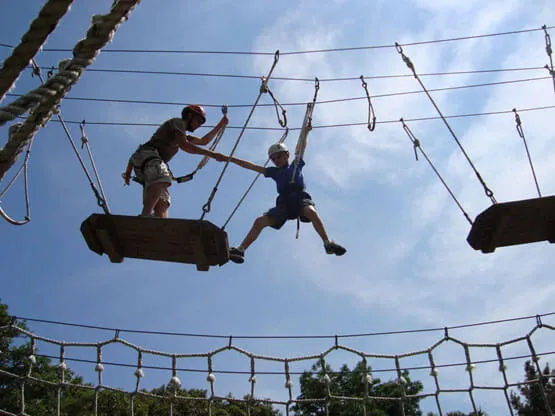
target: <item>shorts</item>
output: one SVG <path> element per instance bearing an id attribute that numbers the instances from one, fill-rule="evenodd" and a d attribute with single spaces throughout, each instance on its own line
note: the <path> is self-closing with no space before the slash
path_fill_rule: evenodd
<path id="1" fill-rule="evenodd" d="M 312 200 L 310 195 L 306 192 L 302 192 L 297 194 L 297 193 L 286 196 L 281 195 L 277 198 L 275 207 L 267 211 L 264 215 L 274 218 L 274 223 L 271 227 L 277 230 L 283 226 L 287 220 L 299 218 L 301 222 L 312 222 L 300 213 L 305 206 L 315 206 L 315 204 Z"/>
<path id="2" fill-rule="evenodd" d="M 162 160 L 157 150 L 153 148 L 142 148 L 140 147 L 131 157 L 136 177 L 143 185 L 143 202 L 146 197 L 146 192 L 149 186 L 155 183 L 168 183 L 170 186 L 172 182 L 172 176 L 167 164 Z M 161 194 L 161 199 L 169 205 L 171 201 L 169 193 L 167 189 Z"/>

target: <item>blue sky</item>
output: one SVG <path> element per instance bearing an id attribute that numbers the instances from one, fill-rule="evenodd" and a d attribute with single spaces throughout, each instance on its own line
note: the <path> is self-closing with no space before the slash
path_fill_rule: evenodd
<path id="1" fill-rule="evenodd" d="M 142 1 L 90 68 L 262 76 L 270 70 L 275 50 L 282 52 L 273 77 L 329 80 L 348 77 L 347 81 L 321 81 L 318 101 L 365 97 L 358 76 L 365 76 L 379 123 L 372 133 L 363 125 L 323 128 L 335 124 L 367 123 L 368 103 L 363 99 L 316 105 L 306 156 L 305 179 L 330 236 L 349 249 L 344 257 L 328 257 L 311 226 L 304 225 L 297 241 L 293 221 L 280 231 L 266 230 L 248 251 L 245 265 L 228 264 L 201 274 L 194 266 L 128 259 L 116 265 L 88 250 L 78 228 L 83 220 L 100 209 L 59 123 L 51 122 L 37 134 L 30 163 L 31 223 L 20 228 L 1 222 L 1 298 L 17 316 L 126 329 L 241 336 L 354 334 L 450 326 L 553 312 L 553 248 L 547 242 L 499 249 L 488 256 L 474 250 L 465 242 L 470 226 L 423 158 L 415 162 L 412 145 L 397 120 L 438 116 L 425 94 L 397 94 L 421 89 L 414 77 L 372 78 L 389 75 L 412 75 L 392 45 L 534 29 L 555 24 L 555 6 L 552 1 L 474 0 L 331 1 L 234 2 Z M 123 187 L 120 175 L 132 150 L 150 137 L 156 125 L 179 114 L 183 105 L 141 104 L 84 101 L 70 98 L 94 98 L 205 104 L 210 126 L 220 118 L 219 106 L 228 103 L 230 123 L 219 150 L 229 153 L 259 92 L 260 81 L 255 78 L 129 74 L 87 71 L 60 106 L 65 121 L 87 121 L 86 130 L 112 213 L 135 215 L 140 211 L 140 187 Z M 555 113 L 555 92 L 551 79 L 433 92 L 433 97 L 445 115 L 504 112 L 498 115 L 456 118 L 448 120 L 498 202 L 537 197 L 522 139 L 517 135 L 512 108 L 552 107 L 519 113 L 543 195 L 555 192 L 552 118 Z M 421 77 L 429 89 L 547 77 L 544 31 L 403 46 L 420 74 L 535 67 L 530 70 Z M 472 219 L 491 204 L 447 129 L 439 119 L 407 123 Z M 198 219 L 223 165 L 212 161 L 190 183 L 172 186 L 171 217 Z M 107 13 L 112 0 L 77 1 L 48 40 L 44 48 L 69 50 L 85 35 L 92 15 Z M 226 228 L 231 244 L 238 244 L 257 216 L 273 205 L 275 186 L 270 180 L 259 180 Z M 227 170 L 206 219 L 222 226 L 253 178 L 253 173 L 232 165 Z M 314 96 L 314 81 L 274 79 L 268 85 L 286 109 L 290 128 L 300 128 L 305 105 Z M 438 332 L 426 335 L 370 337 L 345 340 L 352 347 L 368 353 L 403 353 L 429 347 L 443 336 Z M 284 357 L 318 354 L 333 345 L 333 340 L 237 340 L 237 345 L 257 354 Z M 29 0 L 5 10 L 0 17 L 0 44 L 17 45 L 44 2 Z M 142 337 L 124 336 L 137 344 L 164 352 L 204 352 L 225 345 L 226 340 L 179 337 Z M 525 335 L 536 322 L 526 320 L 504 325 L 474 327 L 457 333 L 467 342 L 498 343 Z M 235 155 L 262 164 L 267 147 L 282 136 L 279 130 L 246 130 Z M 31 323 L 34 332 L 58 340 L 95 342 L 114 335 L 107 332 Z M 217 383 L 219 393 L 241 396 L 250 391 L 247 377 L 220 376 Z M 21 182 L 2 199 L 2 208 L 17 219 L 24 216 Z M 266 51 L 269 55 L 237 54 L 120 53 L 108 50 Z M 259 396 L 284 399 L 283 379 L 270 377 L 257 385 Z M 249 127 L 278 127 L 273 106 L 257 107 Z M 219 368 L 249 370 L 248 359 L 227 352 L 217 359 Z M 115 369 L 105 375 L 111 384 L 133 389 L 132 371 Z M 175 174 L 189 173 L 199 160 L 181 153 L 171 163 Z M 51 67 L 70 53 L 43 50 L 35 57 L 40 67 Z M 22 95 L 39 84 L 26 70 L 10 92 Z M 104 354 L 113 361 L 134 362 L 129 349 L 116 347 Z M 447 410 L 468 410 L 468 396 L 445 397 Z M 292 55 L 287 52 L 383 45 L 387 47 Z M 156 387 L 170 378 L 161 370 L 144 378 L 145 387 Z M 333 353 L 330 364 L 356 363 L 354 354 Z M 458 362 L 460 353 L 449 347 L 437 352 L 445 362 Z M 204 376 L 183 375 L 185 387 L 203 387 Z M 461 370 L 443 374 L 444 386 L 467 375 Z M 150 126 L 106 126 L 94 122 L 154 124 Z M 496 396 L 490 413 L 505 407 L 502 396 Z M 88 379 L 95 379 L 91 366 L 76 367 Z M 81 138 L 78 124 L 69 124 L 74 140 Z M 10 47 L 0 47 L 0 59 L 10 56 Z M 294 129 L 286 142 L 293 146 L 299 131 Z M 522 374 L 520 361 L 513 366 L 514 378 Z M 541 336 L 537 340 L 540 349 L 550 340 Z M 481 375 L 487 381 L 492 369 L 483 369 Z M 265 93 L 260 104 L 272 103 Z"/>

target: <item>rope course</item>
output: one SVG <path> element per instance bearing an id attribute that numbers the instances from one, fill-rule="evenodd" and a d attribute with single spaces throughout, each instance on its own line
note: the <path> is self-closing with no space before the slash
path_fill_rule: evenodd
<path id="1" fill-rule="evenodd" d="M 32 110 L 30 115 L 0 151 L 0 180 L 8 169 L 13 165 L 25 146 L 43 125 L 47 123 L 63 98 L 78 80 L 88 65 L 92 64 L 102 48 L 110 42 L 119 26 L 140 1 L 138 0 L 120 0 L 113 3 L 111 10 L 108 14 L 94 16 L 92 25 L 87 32 L 85 39 L 78 42 L 73 50 L 73 59 L 62 62 L 59 72 L 46 81 L 44 85 L 36 89 L 5 107 L 0 108 L 0 126 L 12 120 L 28 111 Z"/>
<path id="2" fill-rule="evenodd" d="M 32 22 L 28 31 L 23 36 L 19 45 L 13 49 L 12 55 L 4 61 L 0 70 L 0 102 L 4 97 L 5 93 L 13 86 L 20 74 L 28 65 L 30 61 L 37 53 L 46 40 L 50 33 L 52 33 L 57 26 L 59 22 L 69 9 L 74 0 L 48 0 L 46 4 L 41 9 L 37 18 Z"/>
<path id="3" fill-rule="evenodd" d="M 510 398 L 513 391 L 525 383 L 529 388 L 537 388 L 545 405 L 546 414 L 554 414 L 542 384 L 553 375 L 545 375 L 540 366 L 540 359 L 554 355 L 546 346 L 553 344 L 555 327 L 544 322 L 546 315 L 422 330 L 392 331 L 387 335 L 431 331 L 439 333 L 426 348 L 395 354 L 373 353 L 343 343 L 347 337 L 383 335 L 385 333 L 325 336 L 333 342 L 330 346 L 316 353 L 286 357 L 264 355 L 249 351 L 235 343 L 240 337 L 218 335 L 224 343 L 204 353 L 170 353 L 143 347 L 121 337 L 121 333 L 134 331 L 115 329 L 115 336 L 96 342 L 60 341 L 39 335 L 20 327 L 14 317 L 11 324 L 0 328 L 0 334 L 8 333 L 21 339 L 28 347 L 26 368 L 20 374 L 0 369 L 0 374 L 19 386 L 20 415 L 26 412 L 26 387 L 39 386 L 44 393 L 55 391 L 59 416 L 64 393 L 73 390 L 86 390 L 94 393 L 94 414 L 98 415 L 98 403 L 103 391 L 117 392 L 129 398 L 132 415 L 136 404 L 144 396 L 168 402 L 170 409 L 179 402 L 202 401 L 209 415 L 215 414 L 213 406 L 229 399 L 248 408 L 255 401 L 282 407 L 289 416 L 293 405 L 309 403 L 325 407 L 335 403 L 357 403 L 366 415 L 368 406 L 374 403 L 392 402 L 397 404 L 402 415 L 408 403 L 421 402 L 442 416 L 448 413 L 446 396 L 457 394 L 458 406 L 465 406 L 475 412 L 506 408 L 505 414 L 515 415 Z M 535 319 L 535 325 L 522 336 L 494 343 L 482 343 L 468 342 L 453 333 L 456 328 L 497 324 L 502 322 Z M 332 377 L 336 372 L 331 365 L 339 352 L 363 363 L 365 374 L 361 381 L 365 386 L 363 393 L 349 396 L 337 395 Z M 391 377 L 392 382 L 404 386 L 411 371 L 413 380 L 416 373 L 428 374 L 426 379 L 420 380 L 425 388 L 418 394 L 408 394 L 404 388 L 395 397 L 379 395 L 373 387 L 377 376 Z M 298 395 L 292 376 L 304 375 L 307 371 L 318 375 L 321 383 L 326 387 L 324 396 Z M 94 383 L 70 383 L 64 380 L 69 367 L 69 363 L 87 364 L 96 374 Z M 193 397 L 177 393 L 184 376 L 190 385 L 194 373 L 205 375 L 208 388 L 203 397 Z M 103 382 L 116 367 L 134 369 L 134 388 L 123 388 Z M 38 356 L 58 360 L 58 381 L 46 380 L 40 377 L 34 369 Z M 168 395 L 148 393 L 145 389 L 145 379 L 156 371 L 167 374 Z M 267 398 L 258 397 L 257 382 L 273 380 L 278 377 L 284 381 L 281 397 Z M 219 375 L 234 375 L 238 377 L 233 384 L 238 390 L 242 384 L 247 391 L 242 399 L 229 397 L 223 391 L 226 387 L 216 383 Z M 530 380 L 516 380 L 510 363 L 529 361 L 537 372 L 537 378 Z M 215 366 L 220 355 L 234 354 L 244 360 L 237 371 Z M 135 357 L 134 361 L 114 362 L 105 358 L 116 345 Z M 59 353 L 55 355 L 41 355 L 39 350 L 43 346 Z M 171 360 L 171 365 L 148 365 L 152 359 L 167 363 Z M 282 369 L 270 371 L 261 370 L 269 365 Z M 443 355 L 447 349 L 452 353 L 447 361 Z M 99 329 L 88 325 L 68 324 L 74 326 Z M 139 331 L 143 333 L 163 334 L 161 332 Z M 451 374 L 456 380 L 455 384 L 446 374 Z M 253 338 L 288 338 L 262 336 Z"/>

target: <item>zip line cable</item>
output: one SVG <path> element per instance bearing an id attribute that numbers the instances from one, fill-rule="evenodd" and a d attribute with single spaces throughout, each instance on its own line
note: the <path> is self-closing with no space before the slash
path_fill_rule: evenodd
<path id="1" fill-rule="evenodd" d="M 129 126 L 138 127 L 157 127 L 160 123 L 115 122 L 101 121 L 87 121 L 87 124 L 91 125 L 111 127 Z M 512 110 L 504 110 L 476 113 L 472 113 L 449 115 L 444 115 L 444 118 L 448 119 L 487 116 L 500 115 L 512 113 Z M 321 125 L 313 125 L 314 129 L 367 126 L 367 121 L 362 122 L 344 123 Z M 254 131 L 281 131 L 282 129 L 278 127 L 259 127 L 253 126 L 249 127 L 235 126 L 227 126 L 226 129 L 242 129 Z M 429 116 L 427 117 L 404 118 L 406 122 L 423 121 L 430 121 L 442 119 L 440 116 Z M 526 108 L 520 108 L 519 112 L 540 111 L 555 109 L 555 105 L 551 106 L 545 106 Z M 376 124 L 389 124 L 398 123 L 399 119 L 386 120 L 376 121 Z M 80 124 L 82 121 L 66 121 L 67 124 Z M 300 130 L 300 127 L 291 127 L 288 131 Z M 214 127 L 210 125 L 204 125 L 207 127 Z M 53 122 L 57 122 L 55 119 Z"/>
<path id="2" fill-rule="evenodd" d="M 156 50 L 136 49 L 112 49 L 108 48 L 103 50 L 103 53 L 144 53 L 167 54 L 204 54 L 227 55 L 243 55 L 250 56 L 254 55 L 269 56 L 275 55 L 273 52 L 224 51 L 194 50 L 166 50 L 160 49 Z M 535 28 L 518 30 L 486 34 L 465 36 L 441 39 L 420 41 L 403 43 L 398 44 L 402 46 L 415 46 L 468 40 L 528 33 L 555 28 L 555 26 L 547 26 L 545 25 L 540 28 Z M 361 51 L 366 50 L 396 48 L 396 45 L 387 44 L 389 45 L 377 45 L 336 48 L 308 50 L 284 52 L 280 52 L 280 56 L 293 55 L 297 55 L 338 52 Z M 69 52 L 72 50 L 65 48 L 43 48 L 42 52 Z M 0 47 L 14 48 L 12 44 L 0 43 Z"/>
<path id="3" fill-rule="evenodd" d="M 65 100 L 97 102 L 105 102 L 131 104 L 169 105 L 174 106 L 182 106 L 186 104 L 181 102 L 140 100 L 82 97 L 66 97 Z M 548 76 L 540 77 L 503 81 L 474 84 L 428 89 L 429 92 L 437 92 L 473 88 L 522 83 L 540 81 L 551 78 Z M 407 91 L 379 94 L 373 95 L 373 98 L 382 98 L 425 93 L 421 90 L 415 90 L 411 91 Z M 351 97 L 317 101 L 317 104 L 328 104 L 352 101 L 367 100 L 366 96 L 360 97 Z M 228 108 L 249 108 L 252 104 L 228 104 Z M 283 103 L 282 106 L 303 106 L 307 103 L 301 102 Z M 258 107 L 274 107 L 275 103 L 258 103 Z M 209 104 L 201 104 L 209 108 L 221 108 L 221 104 Z M 22 97 L 21 94 L 10 94 L 5 95 L 12 97 Z M 360 80 L 359 76 L 356 80 Z"/>
<path id="4" fill-rule="evenodd" d="M 157 71 L 149 70 L 127 69 L 89 68 L 87 72 L 112 73 L 150 75 L 192 76 L 205 77 L 250 79 L 259 80 L 261 76 L 257 75 L 229 74 L 205 73 L 170 71 Z M 459 75 L 480 74 L 523 71 L 541 71 L 545 70 L 545 66 L 539 67 L 526 67 L 516 68 L 494 69 L 468 70 L 441 72 L 426 73 L 420 74 L 421 77 L 432 76 L 442 76 Z M 387 75 L 365 75 L 364 78 L 369 79 L 378 79 L 407 78 L 413 76 L 408 74 L 391 74 Z M 335 77 L 333 78 L 319 78 L 321 82 L 327 82 L 350 81 L 359 80 L 361 77 Z M 288 81 L 313 82 L 313 78 L 287 77 L 272 77 L 273 80 Z M 52 66 L 43 66 L 41 70 L 52 70 Z"/>
<path id="5" fill-rule="evenodd" d="M 507 318 L 498 320 L 482 321 L 457 325 L 427 328 L 377 332 L 327 335 L 241 335 L 205 334 L 149 330 L 117 328 L 78 323 L 74 323 L 63 321 L 50 320 L 21 316 L 12 315 L 12 320 L 17 320 L 47 324 L 87 329 L 108 331 L 119 333 L 127 333 L 147 335 L 158 335 L 188 337 L 199 338 L 240 339 L 271 339 L 275 340 L 282 339 L 333 339 L 354 338 L 417 333 L 447 331 L 475 327 L 494 325 L 531 319 L 535 319 L 538 324 L 542 324 L 542 318 L 555 316 L 555 311 L 542 314 L 521 316 L 512 318 Z"/>

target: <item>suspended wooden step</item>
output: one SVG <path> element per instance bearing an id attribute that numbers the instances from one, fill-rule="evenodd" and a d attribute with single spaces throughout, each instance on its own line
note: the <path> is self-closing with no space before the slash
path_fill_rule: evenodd
<path id="1" fill-rule="evenodd" d="M 487 253 L 494 252 L 496 248 L 500 247 L 544 241 L 555 242 L 555 196 L 494 204 L 477 216 L 475 221 L 467 238 L 468 243 L 475 249 Z"/>
<path id="2" fill-rule="evenodd" d="M 164 219 L 148 217 L 97 214 L 93 214 L 82 223 L 80 228 L 89 248 L 100 255 L 106 253 L 112 262 L 119 263 L 125 258 L 133 258 L 196 264 L 198 271 L 208 271 L 210 266 L 225 264 L 229 260 L 228 253 L 228 241 L 226 232 L 208 221 L 200 220 L 176 219 Z"/>

